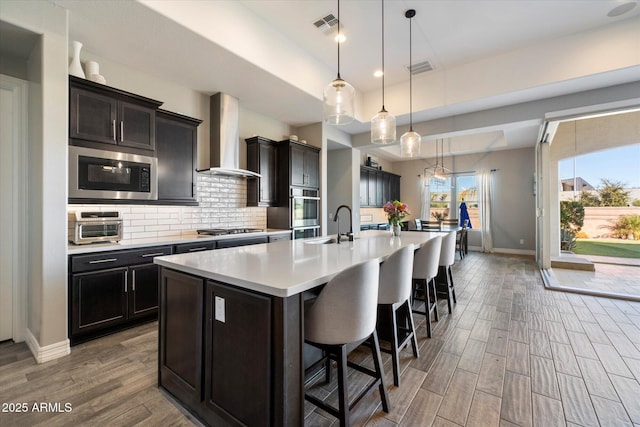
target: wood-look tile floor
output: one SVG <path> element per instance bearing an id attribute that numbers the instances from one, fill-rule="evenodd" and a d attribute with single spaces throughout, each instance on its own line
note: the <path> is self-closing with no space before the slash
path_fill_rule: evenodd
<path id="1" fill-rule="evenodd" d="M 352 420 L 355 426 L 513 426 L 596 425 L 611 426 L 640 425 L 640 304 L 545 290 L 534 262 L 525 258 L 471 253 L 453 267 L 458 301 L 452 315 L 448 315 L 445 301 L 440 302 L 440 321 L 434 324 L 433 337 L 427 340 L 424 316 L 417 316 L 420 357 L 415 360 L 407 349 L 403 352 L 401 386 L 393 387 L 389 354 L 383 354 L 388 388 L 392 409 L 389 414 L 382 412 L 377 392 L 365 397 L 354 409 Z M 157 323 L 152 323 L 75 347 L 71 355 L 45 364 L 36 365 L 24 344 L 0 344 L 0 402 L 52 402 L 71 403 L 73 410 L 68 413 L 48 413 L 0 414 L 0 426 L 64 425 L 129 426 L 198 425 L 197 421 L 179 409 L 171 399 L 157 389 Z M 338 426 L 333 417 L 306 402 L 305 426 Z M 315 392 L 335 403 L 337 397 L 334 383 L 313 387 Z M 350 389 L 353 396 L 367 380 L 358 373 L 350 373 Z M 369 355 L 358 348 L 349 358 L 367 364 L 371 362 Z"/>

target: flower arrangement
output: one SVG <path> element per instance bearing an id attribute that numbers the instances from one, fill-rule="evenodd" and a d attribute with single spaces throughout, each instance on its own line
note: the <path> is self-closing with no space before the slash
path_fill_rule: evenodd
<path id="1" fill-rule="evenodd" d="M 407 216 L 411 214 L 406 204 L 399 201 L 395 200 L 392 202 L 387 202 L 383 207 L 384 211 L 387 215 L 389 224 L 394 225 L 399 225 L 402 220 Z"/>

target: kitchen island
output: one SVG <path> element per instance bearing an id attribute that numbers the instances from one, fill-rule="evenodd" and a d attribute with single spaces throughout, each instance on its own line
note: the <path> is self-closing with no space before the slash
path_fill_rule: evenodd
<path id="1" fill-rule="evenodd" d="M 156 257 L 153 261 L 162 267 L 160 293 L 159 385 L 209 425 L 300 426 L 304 423 L 303 405 L 304 401 L 303 326 L 305 295 L 324 284 L 341 271 L 355 264 L 373 259 L 381 262 L 396 250 L 408 245 L 417 247 L 439 234 L 433 233 L 404 233 L 398 238 L 393 238 L 386 231 L 364 231 L 352 242 L 344 241 L 339 244 L 329 238 L 314 238 L 195 253 Z"/>

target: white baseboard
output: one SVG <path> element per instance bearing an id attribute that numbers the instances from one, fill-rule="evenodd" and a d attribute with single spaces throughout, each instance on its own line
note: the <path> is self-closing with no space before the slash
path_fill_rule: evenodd
<path id="1" fill-rule="evenodd" d="M 489 253 L 504 254 L 527 255 L 531 255 L 535 256 L 535 250 L 526 250 L 506 248 L 493 248 L 493 250 Z M 482 248 L 479 246 L 469 246 L 468 249 L 470 251 L 482 252 Z"/>
<path id="2" fill-rule="evenodd" d="M 511 248 L 493 248 L 493 253 L 511 254 L 520 255 L 528 255 L 535 256 L 535 250 L 509 249 Z"/>
<path id="3" fill-rule="evenodd" d="M 30 330 L 27 327 L 25 335 L 25 341 L 37 363 L 44 363 L 70 354 L 70 343 L 68 339 L 63 341 L 46 346 L 40 347 L 39 343 Z"/>

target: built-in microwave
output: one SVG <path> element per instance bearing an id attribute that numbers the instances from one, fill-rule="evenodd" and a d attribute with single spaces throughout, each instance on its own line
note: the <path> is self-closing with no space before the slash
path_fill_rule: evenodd
<path id="1" fill-rule="evenodd" d="M 293 228 L 317 226 L 319 225 L 319 220 L 320 198 L 317 190 L 313 189 L 307 189 L 303 188 L 291 187 L 290 192 L 291 226 Z"/>
<path id="2" fill-rule="evenodd" d="M 69 146 L 69 198 L 102 199 L 157 200 L 157 158 L 140 155 L 73 146 Z"/>

